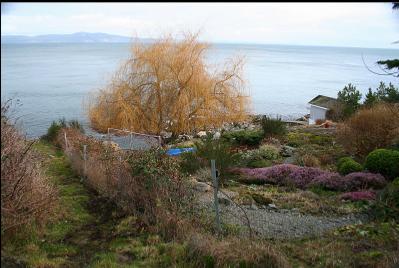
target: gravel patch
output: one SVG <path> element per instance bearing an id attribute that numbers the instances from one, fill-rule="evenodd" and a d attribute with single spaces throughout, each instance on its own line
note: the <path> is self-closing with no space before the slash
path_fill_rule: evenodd
<path id="1" fill-rule="evenodd" d="M 248 233 L 246 214 L 250 223 L 251 228 L 254 233 L 265 238 L 289 239 L 318 236 L 330 230 L 347 225 L 354 224 L 360 224 L 367 221 L 367 216 L 362 214 L 350 214 L 343 216 L 333 216 L 329 217 L 323 216 L 317 216 L 302 214 L 295 209 L 291 210 L 274 208 L 265 206 L 259 207 L 255 205 L 238 207 L 234 204 L 227 205 L 221 204 L 219 206 L 222 222 L 232 224 L 242 225 L 244 233 Z M 213 197 L 210 193 L 199 195 L 199 201 L 200 205 L 209 210 L 214 212 L 213 201 Z"/>

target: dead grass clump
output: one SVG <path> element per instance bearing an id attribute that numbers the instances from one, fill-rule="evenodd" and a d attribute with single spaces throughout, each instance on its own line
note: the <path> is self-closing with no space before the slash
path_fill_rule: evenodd
<path id="1" fill-rule="evenodd" d="M 275 250 L 272 246 L 264 241 L 258 240 L 241 239 L 230 237 L 219 240 L 210 235 L 194 234 L 189 237 L 187 245 L 188 251 L 188 256 L 199 261 L 198 266 L 209 267 L 291 267 L 283 255 Z"/>
<path id="2" fill-rule="evenodd" d="M 399 120 L 396 118 L 399 111 L 399 107 L 392 104 L 386 104 L 379 104 L 368 109 L 363 109 L 359 111 L 338 127 L 337 136 L 338 140 L 345 148 L 348 152 L 357 156 L 362 157 L 366 156 L 370 152 L 378 148 L 384 148 L 393 144 L 394 140 L 399 136 Z"/>
<path id="3" fill-rule="evenodd" d="M 41 161 L 39 156 L 32 149 L 33 141 L 27 141 L 17 130 L 7 117 L 7 112 L 9 107 L 7 102 L 1 109 L 1 225 L 2 235 L 13 235 L 17 231 L 30 224 L 43 225 L 47 220 L 56 203 L 57 193 L 54 187 L 49 183 L 41 172 Z"/>

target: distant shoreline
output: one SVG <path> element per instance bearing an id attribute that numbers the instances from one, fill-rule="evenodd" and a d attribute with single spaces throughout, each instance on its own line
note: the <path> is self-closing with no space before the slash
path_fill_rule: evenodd
<path id="1" fill-rule="evenodd" d="M 132 43 L 132 41 L 136 39 L 142 42 L 146 42 L 150 43 L 157 40 L 154 38 L 140 38 L 104 33 L 99 33 L 77 32 L 78 33 L 66 34 L 56 34 L 36 35 L 32 36 L 26 35 L 1 35 L 1 44 L 67 44 L 102 43 Z M 255 47 L 264 46 L 295 47 L 310 47 L 326 49 L 370 49 L 393 50 L 399 50 L 399 44 L 394 42 L 386 47 L 370 47 L 348 46 L 334 46 L 310 44 L 309 45 L 303 44 L 291 44 L 269 43 L 221 42 L 208 42 L 215 45 L 230 46 L 257 46 Z"/>

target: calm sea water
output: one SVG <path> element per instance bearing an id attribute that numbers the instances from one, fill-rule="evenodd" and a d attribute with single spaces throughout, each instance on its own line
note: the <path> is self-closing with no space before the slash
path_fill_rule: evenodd
<path id="1" fill-rule="evenodd" d="M 369 87 L 376 88 L 380 81 L 389 82 L 399 85 L 399 80 L 390 76 L 379 76 L 368 71 L 363 64 L 362 55 L 368 65 L 375 70 L 379 70 L 375 64 L 377 60 L 398 57 L 399 49 L 341 48 L 269 45 L 246 45 L 218 44 L 207 54 L 207 60 L 211 63 L 217 63 L 237 54 L 246 56 L 245 74 L 252 100 L 252 112 L 293 118 L 308 113 L 307 102 L 318 94 L 336 97 L 337 92 L 351 81 L 364 95 Z M 1 44 L 1 95 L 2 101 L 8 98 L 19 99 L 22 105 L 16 110 L 21 119 L 22 127 L 29 137 L 36 137 L 44 134 L 52 121 L 64 117 L 68 119 L 78 119 L 88 128 L 88 121 L 83 103 L 89 92 L 104 86 L 121 63 L 129 54 L 129 44 L 97 44 Z"/>

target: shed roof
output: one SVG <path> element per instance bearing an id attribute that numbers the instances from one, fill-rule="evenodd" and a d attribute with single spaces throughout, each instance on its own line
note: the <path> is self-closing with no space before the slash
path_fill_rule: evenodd
<path id="1" fill-rule="evenodd" d="M 318 95 L 310 101 L 309 100 L 309 104 L 311 104 L 322 107 L 326 108 L 330 108 L 329 109 L 333 107 L 333 105 L 337 103 L 337 99 L 330 97 L 322 95 Z"/>

